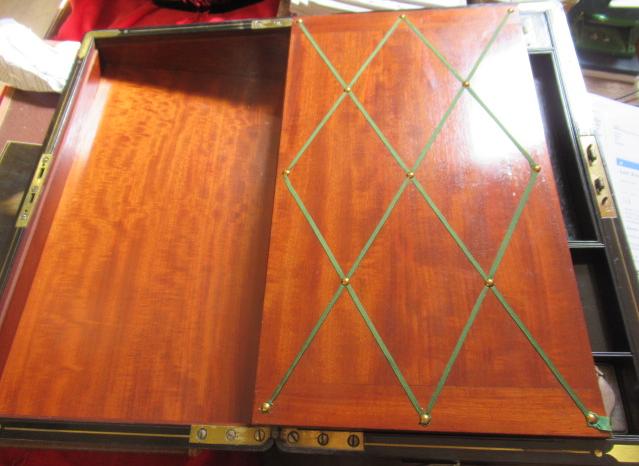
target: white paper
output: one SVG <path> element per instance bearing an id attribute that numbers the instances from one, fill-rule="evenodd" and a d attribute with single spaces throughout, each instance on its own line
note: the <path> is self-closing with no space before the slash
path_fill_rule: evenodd
<path id="1" fill-rule="evenodd" d="M 11 19 L 0 19 L 0 81 L 19 89 L 43 92 L 61 92 L 65 85 L 76 56 L 79 46 L 78 42 L 46 42 L 40 38 L 28 28 Z"/>
<path id="2" fill-rule="evenodd" d="M 595 125 L 603 156 L 607 166 L 611 184 L 616 197 L 617 205 L 626 233 L 634 260 L 636 271 L 639 263 L 639 108 L 599 96 L 591 94 Z"/>

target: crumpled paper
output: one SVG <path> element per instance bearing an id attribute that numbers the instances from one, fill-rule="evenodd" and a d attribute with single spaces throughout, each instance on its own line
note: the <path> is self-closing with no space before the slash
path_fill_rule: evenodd
<path id="1" fill-rule="evenodd" d="M 22 90 L 42 92 L 61 92 L 65 85 L 73 65 L 80 44 L 76 42 L 61 42 L 45 41 L 40 38 L 28 28 L 12 19 L 0 19 L 0 81 L 8 85 Z"/>

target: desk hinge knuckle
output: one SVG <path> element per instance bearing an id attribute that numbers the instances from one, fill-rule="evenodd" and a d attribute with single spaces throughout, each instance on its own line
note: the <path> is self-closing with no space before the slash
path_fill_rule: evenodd
<path id="1" fill-rule="evenodd" d="M 196 424 L 191 426 L 189 441 L 191 445 L 206 445 L 248 447 L 260 447 L 264 446 L 271 440 L 272 434 L 272 427 L 254 426 L 220 425 L 208 425 Z"/>
<path id="2" fill-rule="evenodd" d="M 364 451 L 364 439 L 363 432 L 320 430 L 313 430 L 290 428 L 284 428 L 280 431 L 279 444 L 285 449 L 298 450 L 312 450 L 343 451 L 360 452 Z"/>
<path id="3" fill-rule="evenodd" d="M 601 218 L 617 218 L 617 211 L 607 175 L 596 138 L 592 135 L 582 135 L 580 139 L 581 150 L 585 166 L 588 172 L 589 179 L 596 202 L 598 211 Z"/>
<path id="4" fill-rule="evenodd" d="M 31 217 L 36 207 L 38 199 L 40 198 L 44 185 L 53 157 L 52 153 L 43 153 L 39 161 L 30 185 L 24 197 L 18 213 L 18 217 L 16 223 L 16 228 L 25 228 L 28 224 Z"/>

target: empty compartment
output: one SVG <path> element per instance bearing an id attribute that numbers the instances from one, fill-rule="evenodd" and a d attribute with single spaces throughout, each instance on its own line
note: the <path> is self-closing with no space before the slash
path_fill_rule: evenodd
<path id="1" fill-rule="evenodd" d="M 628 344 L 620 314 L 619 306 L 605 256 L 605 249 L 587 249 L 571 249 L 574 267 L 592 348 L 594 352 L 629 352 Z"/>
<path id="2" fill-rule="evenodd" d="M 250 419 L 265 276 L 288 45 L 288 30 L 135 36 L 100 42 L 90 56 L 49 175 L 47 192 L 22 266 L 14 280 L 2 332 L 6 342 L 0 353 L 4 364 L 0 384 L 0 416 L 156 423 L 248 423 Z"/>
<path id="3" fill-rule="evenodd" d="M 543 118 L 545 136 L 552 165 L 563 215 L 569 240 L 584 241 L 592 241 L 597 239 L 594 219 L 588 206 L 589 202 L 587 193 L 583 188 L 587 185 L 581 177 L 581 171 L 579 167 L 579 154 L 574 144 L 571 127 L 569 123 L 551 53 L 530 54 L 531 64 L 539 103 Z"/>

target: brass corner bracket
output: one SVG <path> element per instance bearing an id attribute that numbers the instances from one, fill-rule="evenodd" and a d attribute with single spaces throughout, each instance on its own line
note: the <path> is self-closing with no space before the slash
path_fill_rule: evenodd
<path id="1" fill-rule="evenodd" d="M 77 59 L 83 59 L 94 44 L 95 39 L 100 39 L 105 38 L 116 37 L 122 34 L 122 31 L 118 29 L 109 29 L 105 30 L 97 30 L 86 33 L 82 41 L 79 49 L 77 55 Z"/>

